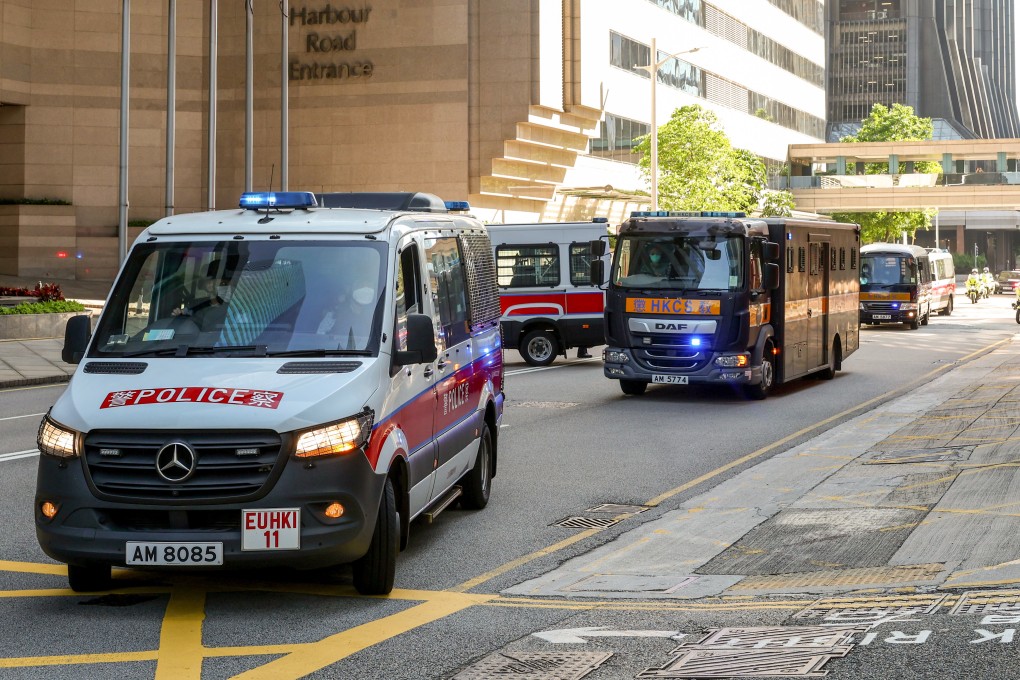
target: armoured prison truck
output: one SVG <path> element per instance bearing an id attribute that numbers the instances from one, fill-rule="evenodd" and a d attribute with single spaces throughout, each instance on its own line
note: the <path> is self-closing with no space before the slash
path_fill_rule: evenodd
<path id="1" fill-rule="evenodd" d="M 614 254 L 606 299 L 604 376 L 618 380 L 624 394 L 641 395 L 649 384 L 685 385 L 697 383 L 727 384 L 741 387 L 751 398 L 764 399 L 776 385 L 811 374 L 830 380 L 859 344 L 859 226 L 826 220 L 781 218 L 751 219 L 741 213 L 635 212 L 621 227 Z M 593 259 L 593 280 L 601 280 L 600 261 Z M 604 241 L 593 244 L 593 256 L 605 249 Z"/>

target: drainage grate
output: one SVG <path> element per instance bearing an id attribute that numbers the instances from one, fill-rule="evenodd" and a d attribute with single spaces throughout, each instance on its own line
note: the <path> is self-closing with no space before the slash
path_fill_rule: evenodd
<path id="1" fill-rule="evenodd" d="M 793 616 L 798 619 L 824 619 L 831 620 L 843 617 L 862 617 L 904 615 L 920 615 L 932 613 L 946 598 L 946 594 L 919 594 L 912 595 L 872 598 L 831 598 L 821 599 Z"/>
<path id="2" fill-rule="evenodd" d="M 637 514 L 649 510 L 650 506 L 621 504 L 605 503 L 595 507 L 587 509 L 586 512 L 614 513 L 615 514 Z"/>
<path id="3" fill-rule="evenodd" d="M 851 640 L 854 634 L 866 630 L 858 627 L 807 626 L 796 627 L 726 628 L 714 630 L 698 642 L 682 644 L 671 652 L 672 658 L 666 665 L 648 669 L 640 673 L 636 678 L 724 678 L 747 677 L 823 677 L 828 673 L 820 668 L 831 659 L 845 656 L 852 648 Z"/>
<path id="4" fill-rule="evenodd" d="M 488 655 L 477 663 L 454 676 L 453 680 L 488 680 L 501 677 L 514 678 L 518 680 L 578 680 L 597 669 L 611 657 L 613 653 L 577 652 L 531 652 L 509 653 L 501 652 Z"/>
<path id="5" fill-rule="evenodd" d="M 513 407 L 518 408 L 563 409 L 575 407 L 580 404 L 577 402 L 566 402 L 544 401 L 524 401 L 516 402 L 511 402 Z"/>
<path id="6" fill-rule="evenodd" d="M 795 588 L 899 584 L 933 580 L 945 569 L 943 564 L 931 564 L 888 567 L 862 568 L 813 572 L 795 573 L 766 576 L 748 577 L 728 589 L 733 591 L 785 589 Z"/>
<path id="7" fill-rule="evenodd" d="M 619 518 L 606 518 L 575 516 L 570 516 L 550 525 L 554 526 L 579 529 L 600 528 L 609 527 L 621 521 Z"/>
<path id="8" fill-rule="evenodd" d="M 997 613 L 1011 613 L 1020 614 L 1020 590 L 1005 590 L 1001 591 L 975 591 L 965 592 L 950 611 L 950 615 L 959 615 Z"/>

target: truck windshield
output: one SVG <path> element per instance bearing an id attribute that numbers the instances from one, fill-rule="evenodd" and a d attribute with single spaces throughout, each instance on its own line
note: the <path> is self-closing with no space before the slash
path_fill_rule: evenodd
<path id="1" fill-rule="evenodd" d="M 861 270 L 860 281 L 861 285 L 917 285 L 917 266 L 914 258 L 907 255 L 893 254 L 861 254 Z"/>
<path id="2" fill-rule="evenodd" d="M 612 278 L 613 285 L 625 288 L 652 288 L 738 291 L 744 284 L 744 253 L 743 239 L 738 236 L 699 237 L 643 235 L 621 237 L 617 249 Z"/>
<path id="3" fill-rule="evenodd" d="M 229 241 L 147 243 L 134 247 L 102 315 L 90 356 L 102 357 L 218 355 L 224 356 L 321 355 L 374 355 L 378 350 L 385 275 L 386 244 L 360 241 Z"/>

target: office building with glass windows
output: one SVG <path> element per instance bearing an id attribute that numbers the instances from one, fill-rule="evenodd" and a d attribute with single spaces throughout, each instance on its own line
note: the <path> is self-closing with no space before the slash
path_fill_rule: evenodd
<path id="1" fill-rule="evenodd" d="M 1014 0 L 829 0 L 826 9 L 828 41 L 828 138 L 831 142 L 854 132 L 875 103 L 912 105 L 916 114 L 934 119 L 936 139 L 1013 138 L 1020 136 L 1016 99 L 1015 26 Z"/>
<path id="2" fill-rule="evenodd" d="M 659 124 L 678 106 L 697 103 L 715 112 L 732 142 L 777 165 L 786 160 L 788 144 L 820 141 L 825 136 L 824 11 L 821 0 L 357 0 L 299 0 L 281 4 L 277 1 L 176 3 L 176 17 L 169 16 L 168 3 L 138 0 L 131 4 L 126 184 L 120 181 L 122 6 L 120 2 L 39 3 L 32 0 L 0 0 L 0 198 L 14 205 L 0 205 L 0 275 L 110 278 L 116 266 L 122 187 L 127 187 L 126 217 L 136 229 L 169 213 L 234 207 L 242 190 L 286 187 L 319 191 L 426 190 L 449 200 L 469 200 L 478 216 L 490 221 L 548 221 L 608 216 L 613 223 L 648 203 L 648 185 L 635 164 L 634 140 L 650 131 L 651 77 L 640 66 L 665 59 L 655 81 Z M 251 80 L 248 75 L 246 6 L 251 6 Z"/>

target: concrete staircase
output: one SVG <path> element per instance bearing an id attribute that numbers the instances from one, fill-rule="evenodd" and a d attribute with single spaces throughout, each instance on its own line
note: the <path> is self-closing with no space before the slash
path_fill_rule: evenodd
<path id="1" fill-rule="evenodd" d="M 480 178 L 480 194 L 469 197 L 472 204 L 529 212 L 541 212 L 547 203 L 553 199 L 556 190 L 579 155 L 586 151 L 589 139 L 598 135 L 602 111 L 584 106 L 569 106 L 565 112 L 533 104 L 529 109 L 528 121 L 517 123 L 515 139 L 505 140 L 503 157 L 492 159 L 491 174 Z"/>

